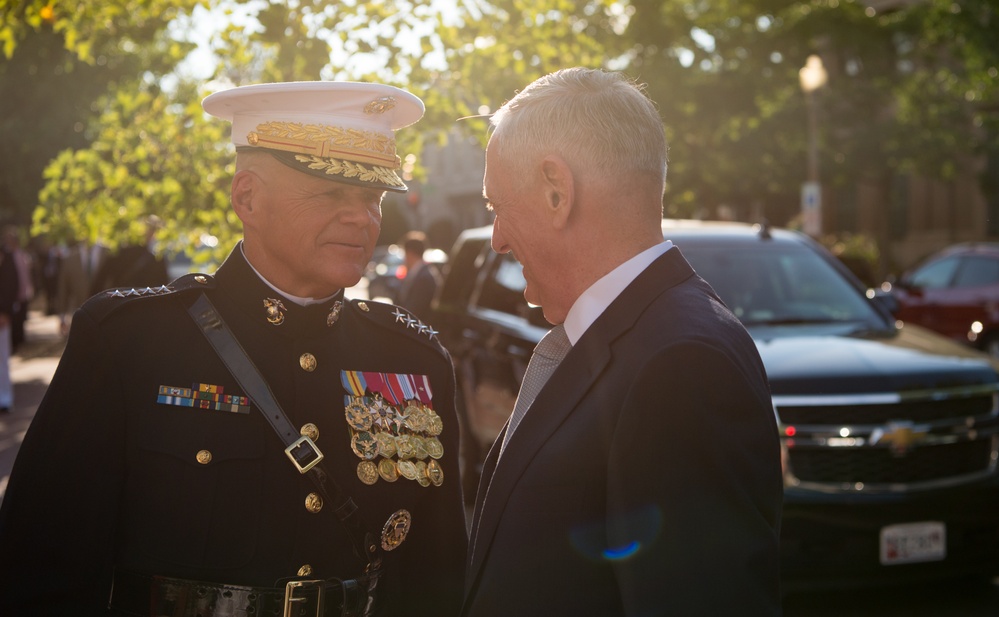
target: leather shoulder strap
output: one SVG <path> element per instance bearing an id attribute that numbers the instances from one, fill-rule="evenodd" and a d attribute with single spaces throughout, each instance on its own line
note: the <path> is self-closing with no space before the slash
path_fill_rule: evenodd
<path id="1" fill-rule="evenodd" d="M 285 453 L 300 473 L 307 475 L 317 487 L 325 500 L 332 504 L 334 513 L 344 525 L 351 539 L 355 552 L 367 565 L 369 571 L 377 569 L 381 560 L 377 545 L 361 531 L 356 513 L 357 507 L 353 501 L 319 465 L 324 456 L 309 437 L 301 435 L 287 417 L 264 378 L 231 331 L 207 296 L 203 292 L 187 310 L 232 375 L 249 398 L 256 404 L 285 446 Z"/>

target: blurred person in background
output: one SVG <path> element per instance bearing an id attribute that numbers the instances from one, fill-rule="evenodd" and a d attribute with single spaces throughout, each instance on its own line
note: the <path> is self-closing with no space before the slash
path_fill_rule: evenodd
<path id="1" fill-rule="evenodd" d="M 18 309 L 18 301 L 20 290 L 18 278 L 18 269 L 15 256 L 6 240 L 6 229 L 4 229 L 4 241 L 0 243 L 0 413 L 7 413 L 12 409 L 14 402 L 14 390 L 10 372 L 10 358 L 12 351 L 12 331 Z"/>
<path id="2" fill-rule="evenodd" d="M 57 289 L 56 311 L 60 318 L 60 331 L 64 336 L 68 334 L 74 313 L 92 295 L 93 282 L 96 274 L 107 257 L 108 249 L 100 244 L 92 244 L 85 240 L 71 240 L 60 262 Z"/>
<path id="3" fill-rule="evenodd" d="M 425 322 L 431 318 L 431 305 L 435 294 L 441 282 L 441 275 L 435 267 L 427 263 L 424 259 L 424 254 L 427 248 L 426 236 L 423 232 L 411 231 L 404 236 L 400 242 L 404 250 L 404 262 L 406 269 L 406 275 L 402 282 L 396 303 L 407 308 L 416 316 Z"/>
<path id="4" fill-rule="evenodd" d="M 170 282 L 165 260 L 154 253 L 154 243 L 156 235 L 163 226 L 162 220 L 157 215 L 150 215 L 144 220 L 145 230 L 144 242 L 140 244 L 125 244 L 105 259 L 98 269 L 91 284 L 91 293 L 95 294 L 103 290 L 120 287 L 135 288 L 156 287 Z"/>
<path id="5" fill-rule="evenodd" d="M 35 289 L 33 283 L 32 270 L 33 272 L 32 256 L 22 248 L 20 231 L 18 227 L 13 225 L 3 227 L 2 234 L 2 240 L 6 252 L 10 254 L 17 271 L 18 290 L 13 312 L 11 326 L 11 353 L 16 352 L 25 340 L 25 324 L 28 317 L 29 306 L 34 297 Z"/>

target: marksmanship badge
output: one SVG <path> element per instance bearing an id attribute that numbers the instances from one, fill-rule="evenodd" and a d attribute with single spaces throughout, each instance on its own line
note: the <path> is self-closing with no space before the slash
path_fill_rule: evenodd
<path id="1" fill-rule="evenodd" d="M 391 515 L 384 525 L 381 536 L 381 546 L 386 551 L 391 551 L 401 545 L 406 538 L 410 529 L 412 522 L 412 517 L 409 511 L 401 509 Z"/>

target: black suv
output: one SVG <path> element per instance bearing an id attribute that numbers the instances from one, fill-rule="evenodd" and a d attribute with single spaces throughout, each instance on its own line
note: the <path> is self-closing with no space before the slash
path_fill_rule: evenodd
<path id="1" fill-rule="evenodd" d="M 785 490 L 781 546 L 784 591 L 850 583 L 883 582 L 956 575 L 991 575 L 999 571 L 999 369 L 988 357 L 921 328 L 896 322 L 882 301 L 821 246 L 800 233 L 745 224 L 663 220 L 663 230 L 750 331 L 766 364 L 782 443 Z M 510 414 L 533 346 L 550 326 L 524 299 L 522 267 L 509 255 L 498 255 L 490 249 L 490 226 L 462 232 L 453 249 L 449 269 L 437 299 L 435 325 L 453 357 L 459 385 L 465 495 L 473 499 L 484 454 Z"/>

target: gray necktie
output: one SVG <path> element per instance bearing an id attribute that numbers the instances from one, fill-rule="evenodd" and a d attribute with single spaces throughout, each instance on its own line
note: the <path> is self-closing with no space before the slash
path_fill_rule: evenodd
<path id="1" fill-rule="evenodd" d="M 512 434 L 525 415 L 535 398 L 572 346 L 561 324 L 551 329 L 541 340 L 536 347 L 527 367 L 510 421 L 500 451 L 501 456 Z"/>

